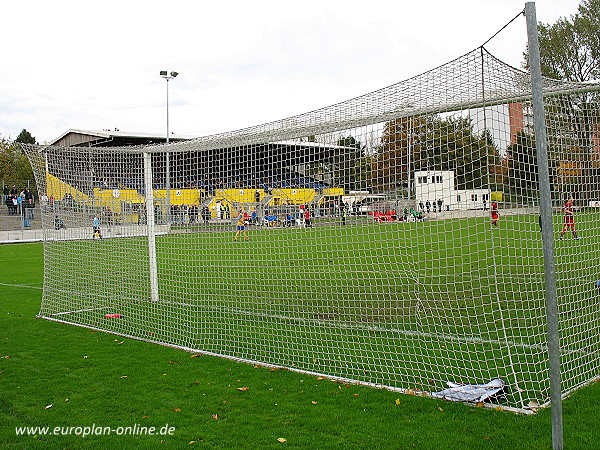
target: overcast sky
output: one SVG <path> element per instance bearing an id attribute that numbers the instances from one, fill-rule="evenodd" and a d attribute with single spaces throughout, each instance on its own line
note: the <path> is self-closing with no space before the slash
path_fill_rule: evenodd
<path id="1" fill-rule="evenodd" d="M 238 129 L 292 116 L 355 97 L 395 83 L 429 70 L 477 48 L 524 8 L 524 0 L 428 0 L 414 1 L 380 0 L 227 1 L 211 2 L 196 0 L 105 0 L 100 2 L 25 0 L 2 3 L 0 86 L 0 137 L 14 139 L 24 127 L 41 143 L 55 139 L 69 129 L 115 129 L 131 132 L 166 133 L 166 81 L 159 76 L 160 70 L 177 71 L 180 75 L 169 83 L 171 133 L 200 136 Z M 525 19 L 521 16 L 485 47 L 503 61 L 520 68 L 526 41 Z M 549 24 L 575 13 L 580 0 L 537 0 L 537 20 Z"/>

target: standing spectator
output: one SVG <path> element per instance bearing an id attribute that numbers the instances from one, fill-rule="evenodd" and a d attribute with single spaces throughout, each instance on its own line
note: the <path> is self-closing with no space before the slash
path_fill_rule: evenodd
<path id="1" fill-rule="evenodd" d="M 259 190 L 256 190 L 254 195 L 255 197 L 255 202 L 258 203 L 259 203 L 261 199 L 261 195 Z"/>
<path id="2" fill-rule="evenodd" d="M 429 200 L 427 200 L 425 204 L 427 213 L 430 213 L 431 209 L 431 204 Z"/>
<path id="3" fill-rule="evenodd" d="M 7 204 L 7 199 L 10 192 L 9 187 L 5 185 L 3 189 L 3 201 L 2 199 L 3 204 Z"/>
<path id="4" fill-rule="evenodd" d="M 8 194 L 6 198 L 5 203 L 7 207 L 8 211 L 8 215 L 10 216 L 14 215 L 13 210 L 13 198 L 11 194 Z"/>
<path id="5" fill-rule="evenodd" d="M 16 198 L 17 205 L 17 209 L 18 215 L 23 216 L 24 214 L 23 206 L 24 197 L 20 195 L 17 195 Z"/>
<path id="6" fill-rule="evenodd" d="M 205 206 L 202 207 L 202 217 L 205 225 L 207 225 L 209 222 L 210 216 L 210 212 L 209 207 L 205 205 Z"/>
<path id="7" fill-rule="evenodd" d="M 422 203 L 422 199 L 419 203 L 419 208 L 421 212 L 424 212 L 425 211 L 423 201 Z"/>
<path id="8" fill-rule="evenodd" d="M 29 200 L 25 200 L 25 207 L 26 217 L 29 219 L 34 220 L 34 205 L 35 207 L 33 200 L 30 198 Z"/>
<path id="9" fill-rule="evenodd" d="M 438 212 L 442 212 L 443 199 L 442 201 L 442 199 L 438 199 L 437 203 L 438 205 Z"/>
<path id="10" fill-rule="evenodd" d="M 46 210 L 48 205 L 49 199 L 45 192 L 41 194 L 40 199 L 41 210 L 42 214 L 46 213 Z"/>

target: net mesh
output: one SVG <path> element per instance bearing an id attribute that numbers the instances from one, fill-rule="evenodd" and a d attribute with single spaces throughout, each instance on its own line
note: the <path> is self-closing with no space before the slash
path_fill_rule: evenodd
<path id="1" fill-rule="evenodd" d="M 507 385 L 497 403 L 521 410 L 549 401 L 543 257 L 539 220 L 537 170 L 529 76 L 479 48 L 436 69 L 378 91 L 325 108 L 251 128 L 171 144 L 139 147 L 26 147 L 40 191 L 49 197 L 43 208 L 45 273 L 42 317 L 183 348 L 416 393 L 439 393 L 449 382 L 479 384 L 500 377 Z M 597 377 L 599 366 L 598 248 L 600 241 L 597 213 L 600 197 L 598 85 L 544 80 L 555 226 L 557 240 L 556 253 L 562 351 L 563 389 L 565 394 Z"/>

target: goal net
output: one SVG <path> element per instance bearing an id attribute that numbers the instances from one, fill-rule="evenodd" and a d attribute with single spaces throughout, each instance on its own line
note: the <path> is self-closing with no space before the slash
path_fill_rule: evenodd
<path id="1" fill-rule="evenodd" d="M 500 61 L 481 47 L 436 69 L 366 95 L 307 113 L 246 129 L 164 145 L 133 147 L 26 147 L 40 190 L 50 198 L 43 214 L 45 275 L 40 317 L 190 350 L 407 392 L 446 397 L 449 384 L 481 385 L 499 378 L 502 388 L 493 403 L 523 411 L 549 403 L 549 389 L 544 277 L 536 151 L 529 75 Z M 545 80 L 544 85 L 552 193 L 564 395 L 596 378 L 600 367 L 598 331 L 600 316 L 598 251 L 600 244 L 600 136 L 597 85 Z"/>

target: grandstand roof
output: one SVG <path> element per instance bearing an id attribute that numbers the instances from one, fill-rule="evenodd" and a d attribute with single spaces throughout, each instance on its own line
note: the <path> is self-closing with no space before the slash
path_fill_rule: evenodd
<path id="1" fill-rule="evenodd" d="M 117 129 L 111 130 L 93 130 L 71 129 L 49 143 L 49 145 L 79 147 L 105 147 L 124 146 L 154 144 L 166 142 L 166 135 L 164 134 L 137 132 L 124 132 Z M 174 142 L 193 139 L 195 137 L 171 134 L 170 141 Z"/>

